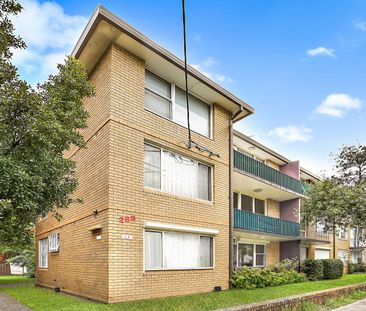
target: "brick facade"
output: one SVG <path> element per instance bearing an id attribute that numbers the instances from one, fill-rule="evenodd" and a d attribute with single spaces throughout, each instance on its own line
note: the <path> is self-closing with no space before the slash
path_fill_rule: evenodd
<path id="1" fill-rule="evenodd" d="M 37 224 L 37 241 L 54 232 L 60 233 L 60 252 L 48 254 L 48 269 L 37 268 L 37 284 L 49 287 L 59 287 L 63 291 L 107 302 L 114 302 L 212 291 L 215 285 L 227 289 L 229 285 L 229 263 L 228 259 L 229 243 L 229 113 L 213 103 L 213 136 L 209 138 L 193 133 L 193 140 L 220 154 L 220 158 L 210 157 L 205 153 L 186 149 L 183 143 L 187 141 L 187 129 L 144 109 L 144 62 L 120 47 L 112 45 L 89 76 L 96 89 L 96 96 L 85 101 L 85 107 L 90 114 L 88 127 L 83 133 L 87 142 L 85 150 L 72 149 L 65 155 L 76 160 L 79 185 L 74 197 L 82 197 L 85 203 L 72 205 L 62 212 L 63 218 L 59 223 L 51 215 Z M 143 255 L 144 221 L 157 221 L 165 223 L 217 229 L 219 233 L 214 238 L 214 255 L 215 265 L 213 269 L 201 270 L 166 271 L 144 272 Z M 207 164 L 213 167 L 213 202 L 182 197 L 143 187 L 143 153 L 145 140 L 152 143 Z M 124 215 L 134 215 L 137 221 L 122 224 L 117 220 Z M 100 224 L 103 228 L 94 233 L 87 229 Z M 122 235 L 132 236 L 132 240 L 122 240 Z M 98 241 L 96 235 L 102 235 Z"/>

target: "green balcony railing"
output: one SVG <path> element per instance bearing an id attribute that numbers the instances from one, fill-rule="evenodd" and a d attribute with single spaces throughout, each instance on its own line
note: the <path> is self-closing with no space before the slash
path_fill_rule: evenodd
<path id="1" fill-rule="evenodd" d="M 266 216 L 259 214 L 257 214 L 246 211 L 235 209 L 234 212 L 234 228 L 236 228 L 265 233 L 285 236 L 298 237 L 300 236 L 300 224 L 295 222 L 285 220 Z"/>
<path id="2" fill-rule="evenodd" d="M 295 192 L 299 194 L 304 194 L 305 192 L 303 185 L 300 181 L 285 174 L 269 166 L 246 155 L 234 150 L 234 167 L 240 170 L 248 173 L 258 177 L 271 183 L 290 190 Z"/>

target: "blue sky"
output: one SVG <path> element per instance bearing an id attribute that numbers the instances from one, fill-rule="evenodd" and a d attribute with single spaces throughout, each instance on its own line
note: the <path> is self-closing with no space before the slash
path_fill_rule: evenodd
<path id="1" fill-rule="evenodd" d="M 300 159 L 303 166 L 317 173 L 331 168 L 329 153 L 335 153 L 342 144 L 366 143 L 366 1 L 348 0 L 296 0 L 223 0 L 219 1 L 205 0 L 186 0 L 188 48 L 188 62 L 192 64 L 254 107 L 257 113 L 236 124 L 236 128 L 293 160 Z M 21 2 L 25 8 L 24 13 L 14 21 L 18 32 L 28 43 L 29 50 L 15 53 L 14 60 L 20 69 L 21 76 L 32 84 L 42 81 L 51 73 L 55 71 L 56 63 L 62 60 L 64 55 L 70 52 L 86 22 L 99 2 L 89 1 L 49 1 L 26 0 Z M 152 1 L 133 0 L 103 1 L 104 6 L 155 41 L 177 55 L 182 57 L 181 0 Z"/>

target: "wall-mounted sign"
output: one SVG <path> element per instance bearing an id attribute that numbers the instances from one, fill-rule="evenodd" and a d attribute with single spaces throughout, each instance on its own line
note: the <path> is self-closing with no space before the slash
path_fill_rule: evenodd
<path id="1" fill-rule="evenodd" d="M 119 222 L 122 223 L 122 224 L 136 221 L 136 216 L 134 215 L 124 215 L 126 216 L 122 216 L 119 218 Z"/>
<path id="2" fill-rule="evenodd" d="M 133 238 L 133 236 L 131 235 L 122 235 L 122 239 L 125 240 L 132 240 Z"/>

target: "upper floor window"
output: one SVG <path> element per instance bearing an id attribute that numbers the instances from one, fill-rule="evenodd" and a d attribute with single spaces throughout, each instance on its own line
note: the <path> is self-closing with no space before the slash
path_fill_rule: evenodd
<path id="1" fill-rule="evenodd" d="M 145 72 L 145 107 L 150 110 L 181 125 L 187 127 L 187 113 L 185 91 L 159 77 L 147 70 Z M 192 130 L 205 136 L 210 137 L 211 121 L 211 106 L 192 95 L 189 95 L 190 113 L 190 125 Z"/>
<path id="2" fill-rule="evenodd" d="M 234 208 L 239 208 L 239 209 L 254 213 L 265 215 L 266 206 L 265 201 L 260 199 L 256 198 L 243 194 L 241 194 L 234 192 Z"/>
<path id="3" fill-rule="evenodd" d="M 144 144 L 144 184 L 145 186 L 188 197 L 206 200 L 211 200 L 211 167 L 193 160 L 148 144 Z"/>
<path id="4" fill-rule="evenodd" d="M 347 240 L 348 238 L 348 232 L 347 228 L 343 227 L 345 226 L 340 226 L 338 229 L 338 238 L 340 239 Z"/>
<path id="5" fill-rule="evenodd" d="M 327 228 L 325 222 L 321 221 L 317 221 L 316 224 L 316 233 L 321 235 L 326 234 L 327 234 Z"/>

